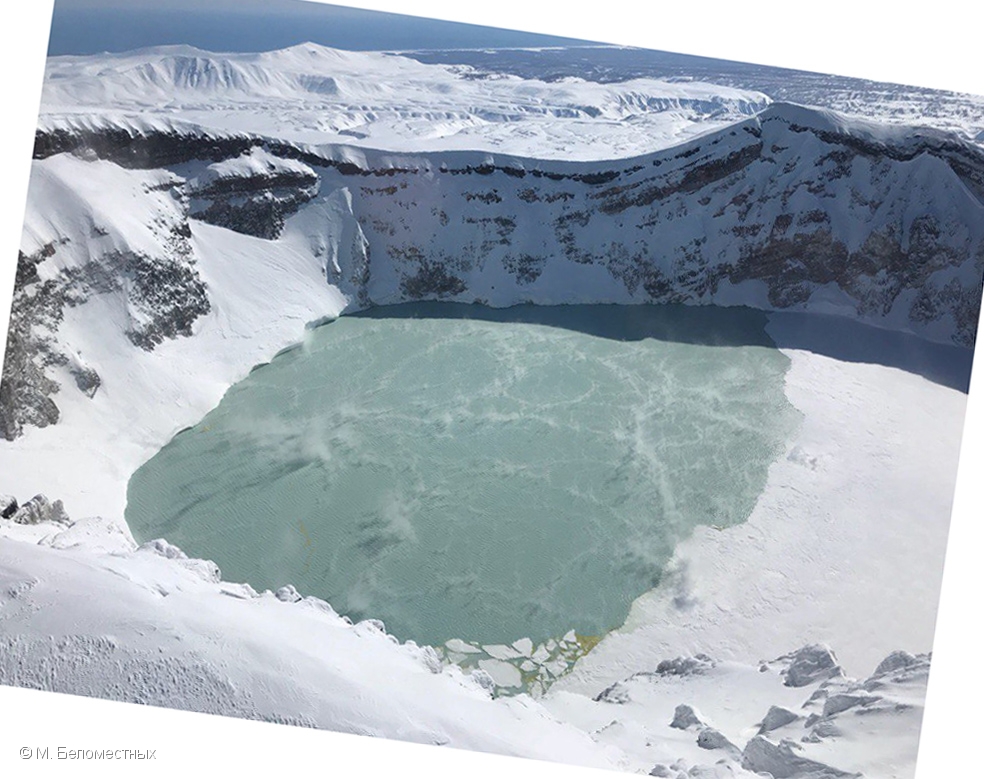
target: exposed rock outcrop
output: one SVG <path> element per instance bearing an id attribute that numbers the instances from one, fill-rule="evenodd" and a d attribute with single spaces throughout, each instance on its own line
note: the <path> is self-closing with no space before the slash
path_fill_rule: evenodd
<path id="1" fill-rule="evenodd" d="M 892 653 L 879 663 L 872 676 L 874 678 L 917 667 L 921 665 L 928 659 L 926 655 L 916 656 L 902 650 L 899 650 Z"/>
<path id="2" fill-rule="evenodd" d="M 61 500 L 50 501 L 45 495 L 39 494 L 27 501 L 13 512 L 9 518 L 15 523 L 25 525 L 35 525 L 43 523 L 50 523 L 65 524 L 70 522 Z"/>
<path id="3" fill-rule="evenodd" d="M 59 284 L 51 280 L 42 282 L 37 275 L 37 265 L 55 252 L 54 244 L 49 244 L 33 255 L 19 254 L 0 388 L 0 436 L 11 441 L 22 433 L 24 425 L 45 427 L 58 421 L 60 413 L 51 396 L 60 390 L 59 384 L 47 374 L 50 366 L 65 364 L 66 358 L 59 348 L 53 334 L 62 320 L 65 295 Z"/>
<path id="4" fill-rule="evenodd" d="M 714 728 L 706 727 L 699 732 L 697 739 L 697 746 L 706 750 L 723 750 L 731 756 L 736 756 L 740 754 L 741 750 L 719 731 Z"/>
<path id="5" fill-rule="evenodd" d="M 654 674 L 662 676 L 686 676 L 705 673 L 716 665 L 715 661 L 706 654 L 700 653 L 687 657 L 683 656 L 672 659 L 660 661 Z"/>
<path id="6" fill-rule="evenodd" d="M 694 708 L 686 704 L 680 704 L 675 709 L 673 719 L 670 724 L 670 727 L 683 730 L 687 730 L 691 728 L 703 728 L 706 724 Z"/>
<path id="7" fill-rule="evenodd" d="M 821 762 L 802 757 L 796 752 L 802 748 L 794 742 L 785 740 L 776 745 L 762 736 L 755 736 L 748 743 L 743 751 L 741 765 L 747 770 L 759 773 L 767 773 L 776 779 L 845 779 L 849 777 L 861 776 L 840 770 Z"/>
<path id="8" fill-rule="evenodd" d="M 246 234 L 267 239 L 275 239 L 280 235 L 286 218 L 317 195 L 321 178 L 305 163 L 276 157 L 255 146 L 250 152 L 239 157 L 209 165 L 198 177 L 187 182 L 183 189 L 190 199 L 190 215 L 194 218 Z"/>
<path id="9" fill-rule="evenodd" d="M 791 687 L 803 687 L 813 683 L 841 675 L 842 672 L 831 650 L 827 647 L 816 645 L 809 645 L 788 656 L 789 664 L 784 673 L 785 685 Z"/>
<path id="10" fill-rule="evenodd" d="M 19 507 L 18 501 L 15 497 L 8 495 L 0 495 L 0 518 L 9 519 L 12 517 Z"/>
<path id="11" fill-rule="evenodd" d="M 765 734 L 794 722 L 800 718 L 797 714 L 783 707 L 772 705 L 763 719 L 759 731 L 759 735 Z"/>
<path id="12" fill-rule="evenodd" d="M 93 398 L 104 382 L 98 366 L 88 364 L 59 334 L 68 310 L 81 307 L 97 296 L 110 300 L 124 334 L 133 345 L 150 352 L 167 339 L 191 336 L 193 323 L 211 309 L 208 293 L 196 267 L 186 203 L 173 192 L 181 180 L 167 173 L 113 176 L 136 196 L 150 200 L 138 205 L 136 212 L 149 213 L 144 223 L 134 226 L 131 212 L 117 210 L 114 198 L 126 197 L 126 191 L 107 195 L 113 207 L 109 213 L 75 194 L 78 178 L 90 163 L 105 175 L 107 164 L 75 162 L 54 167 L 32 181 L 32 198 L 38 199 L 28 214 L 46 223 L 45 231 L 56 237 L 19 256 L 0 390 L 0 436 L 11 441 L 22 434 L 25 426 L 45 427 L 59 421 L 60 413 L 55 396 L 67 386 Z M 25 241 L 36 246 L 39 240 L 26 230 Z M 50 212 L 33 213 L 50 202 Z M 76 210 L 63 206 L 68 201 Z"/>

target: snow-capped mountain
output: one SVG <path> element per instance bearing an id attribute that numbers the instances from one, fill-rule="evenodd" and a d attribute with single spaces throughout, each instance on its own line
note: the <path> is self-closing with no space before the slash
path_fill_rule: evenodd
<path id="1" fill-rule="evenodd" d="M 337 142 L 402 151 L 477 149 L 561 159 L 591 158 L 602 148 L 606 156 L 630 156 L 748 116 L 764 108 L 770 101 L 763 93 L 708 84 L 639 79 L 619 84 L 602 84 L 574 78 L 552 83 L 521 77 L 478 78 L 467 68 L 423 64 L 407 57 L 373 52 L 346 52 L 308 43 L 280 51 L 255 54 L 213 54 L 182 45 L 118 55 L 51 58 L 47 68 L 42 127 L 52 130 L 95 125 L 140 128 L 170 128 L 176 118 L 220 134 L 263 133 L 286 141 L 309 143 Z"/>

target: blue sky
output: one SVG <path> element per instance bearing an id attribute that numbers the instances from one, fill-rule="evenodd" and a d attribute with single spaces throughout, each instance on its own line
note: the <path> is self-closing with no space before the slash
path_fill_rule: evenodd
<path id="1" fill-rule="evenodd" d="M 566 45 L 572 40 L 491 28 L 291 0 L 89 0 L 56 0 L 48 54 L 87 54 L 108 51 L 122 51 L 148 46 L 183 43 L 214 51 L 258 51 L 276 49 L 308 41 L 338 48 L 358 50 L 436 48 L 469 48 Z"/>

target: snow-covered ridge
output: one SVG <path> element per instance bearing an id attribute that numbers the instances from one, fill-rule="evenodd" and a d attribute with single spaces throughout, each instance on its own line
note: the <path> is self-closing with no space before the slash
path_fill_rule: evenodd
<path id="1" fill-rule="evenodd" d="M 291 158 L 308 159 L 312 164 L 355 167 L 348 172 L 379 175 L 409 169 L 467 171 L 471 169 L 500 168 L 546 175 L 571 175 L 600 171 L 626 171 L 669 155 L 677 159 L 693 153 L 693 149 L 717 143 L 723 134 L 712 122 L 705 125 L 700 138 L 672 144 L 673 154 L 654 138 L 643 153 L 625 157 L 596 152 L 590 159 L 559 158 L 541 154 L 527 155 L 505 151 L 485 152 L 451 147 L 427 153 L 368 146 L 353 146 L 348 138 L 336 143 L 326 133 L 313 142 L 302 142 L 268 134 L 254 127 L 220 131 L 189 120 L 179 112 L 159 122 L 144 117 L 116 115 L 110 112 L 81 113 L 71 117 L 41 113 L 33 157 L 40 159 L 68 151 L 109 159 L 127 167 L 151 168 L 195 160 L 222 160 L 264 144 Z M 796 132 L 805 132 L 851 147 L 870 156 L 883 155 L 896 160 L 910 160 L 923 153 L 941 156 L 977 189 L 984 187 L 981 166 L 984 150 L 951 133 L 928 127 L 889 124 L 841 114 L 831 110 L 786 103 L 771 103 L 753 115 L 728 124 L 727 135 L 739 129 L 754 133 L 766 123 L 777 122 Z"/>
<path id="2" fill-rule="evenodd" d="M 259 147 L 254 147 L 248 155 L 211 164 L 201 174 L 187 182 L 187 187 L 190 192 L 200 193 L 216 189 L 226 182 L 244 182 L 278 178 L 293 180 L 303 183 L 317 183 L 317 175 L 304 163 L 294 160 L 287 160 L 275 157 Z"/>
<path id="3" fill-rule="evenodd" d="M 984 128 L 984 96 L 910 86 L 828 74 L 799 71 L 759 64 L 743 63 L 618 46 L 533 49 L 437 50 L 400 52 L 421 62 L 475 68 L 476 77 L 500 78 L 504 73 L 524 77 L 539 76 L 553 81 L 574 76 L 601 83 L 618 83 L 633 79 L 652 78 L 674 82 L 705 82 L 766 93 L 774 100 L 831 109 L 837 112 L 893 124 L 933 126 L 979 142 Z"/>
<path id="4" fill-rule="evenodd" d="M 552 83 L 514 76 L 477 80 L 467 68 L 423 64 L 409 58 L 385 53 L 341 51 L 306 43 L 284 50 L 257 54 L 215 54 L 184 46 L 156 48 L 115 55 L 49 58 L 42 102 L 42 127 L 50 131 L 76 126 L 90 115 L 108 117 L 115 123 L 133 122 L 159 130 L 168 126 L 176 114 L 208 131 L 225 134 L 260 132 L 295 142 L 339 142 L 402 151 L 477 149 L 564 159 L 589 159 L 605 147 L 611 156 L 626 156 L 669 144 L 762 110 L 770 101 L 761 93 L 702 83 L 684 84 L 641 78 L 612 86 L 573 79 Z"/>
<path id="5" fill-rule="evenodd" d="M 37 545 L 0 538 L 0 605 L 2 612 L 0 683 L 427 743 L 616 768 L 626 759 L 528 700 L 492 700 L 490 680 L 442 665 L 434 649 L 396 642 L 375 620 L 353 624 L 318 598 L 303 598 L 291 588 L 258 594 L 247 585 L 222 582 L 215 564 L 190 558 L 161 540 L 137 548 L 124 537 L 108 532 L 95 520 L 52 532 Z"/>

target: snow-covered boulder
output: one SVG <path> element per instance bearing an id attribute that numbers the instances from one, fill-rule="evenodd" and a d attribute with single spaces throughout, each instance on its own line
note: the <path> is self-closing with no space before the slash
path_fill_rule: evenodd
<path id="1" fill-rule="evenodd" d="M 706 673 L 716 665 L 715 661 L 705 654 L 699 653 L 693 656 L 687 657 L 683 656 L 661 661 L 657 666 L 655 673 L 661 676 L 687 676 Z"/>
<path id="2" fill-rule="evenodd" d="M 276 590 L 274 594 L 277 599 L 283 602 L 294 603 L 302 600 L 302 597 L 293 585 L 285 585 Z"/>
<path id="3" fill-rule="evenodd" d="M 685 704 L 680 704 L 675 709 L 673 718 L 669 727 L 683 730 L 687 730 L 691 728 L 704 728 L 706 724 L 698 713 L 692 706 Z"/>
<path id="4" fill-rule="evenodd" d="M 742 751 L 725 736 L 725 735 L 715 728 L 705 727 L 698 733 L 697 740 L 697 746 L 706 750 L 723 750 L 733 756 L 738 756 Z"/>
<path id="5" fill-rule="evenodd" d="M 826 717 L 843 712 L 856 707 L 869 705 L 879 700 L 879 696 L 855 693 L 837 693 L 827 697 L 824 703 L 822 716 Z"/>
<path id="6" fill-rule="evenodd" d="M 15 497 L 8 495 L 0 495 L 0 518 L 8 519 L 12 517 L 19 507 L 18 501 Z"/>
<path id="7" fill-rule="evenodd" d="M 796 753 L 802 748 L 794 742 L 787 740 L 775 744 L 762 736 L 755 736 L 748 743 L 743 751 L 741 764 L 743 768 L 758 773 L 766 773 L 777 779 L 844 779 L 861 775 L 842 771 L 818 761 L 805 758 Z"/>
<path id="8" fill-rule="evenodd" d="M 816 645 L 808 645 L 789 656 L 790 663 L 785 672 L 785 685 L 792 687 L 803 687 L 813 683 L 841 675 L 841 670 L 832 651 L 827 647 Z"/>
<path id="9" fill-rule="evenodd" d="M 10 517 L 15 523 L 26 525 L 35 525 L 43 523 L 50 523 L 65 524 L 70 521 L 61 500 L 50 501 L 45 495 L 39 494 L 30 499 L 18 508 Z"/>
<path id="10" fill-rule="evenodd" d="M 796 721 L 800 718 L 797 714 L 784 707 L 772 705 L 763 719 L 759 731 L 759 735 L 765 734 Z"/>
<path id="11" fill-rule="evenodd" d="M 919 665 L 926 656 L 918 657 L 902 650 L 898 650 L 893 652 L 880 662 L 872 675 L 873 677 L 877 677 L 892 673 L 896 671 L 903 670 Z"/>

